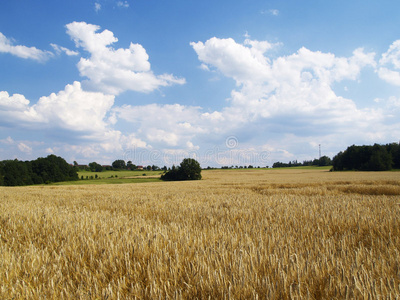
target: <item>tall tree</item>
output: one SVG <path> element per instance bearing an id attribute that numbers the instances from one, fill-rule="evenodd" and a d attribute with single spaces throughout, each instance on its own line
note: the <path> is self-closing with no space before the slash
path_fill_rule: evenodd
<path id="1" fill-rule="evenodd" d="M 115 169 L 126 169 L 126 165 L 125 161 L 120 159 L 121 160 L 117 160 L 112 163 L 112 167 Z"/>
<path id="2" fill-rule="evenodd" d="M 185 158 L 181 163 L 179 167 L 177 167 L 173 166 L 170 171 L 167 172 L 161 176 L 162 181 L 163 180 L 199 180 L 202 178 L 201 173 L 201 169 L 200 165 L 195 159 L 189 158 Z"/>
<path id="3" fill-rule="evenodd" d="M 91 162 L 93 163 L 89 163 L 89 167 L 92 172 L 101 172 L 103 171 L 103 167 L 99 164 L 96 162 Z"/>

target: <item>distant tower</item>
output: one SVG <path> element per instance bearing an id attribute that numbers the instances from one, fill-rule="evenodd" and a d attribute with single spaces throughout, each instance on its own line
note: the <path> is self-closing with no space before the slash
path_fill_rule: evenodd
<path id="1" fill-rule="evenodd" d="M 319 144 L 319 160 L 321 157 L 321 144 Z"/>

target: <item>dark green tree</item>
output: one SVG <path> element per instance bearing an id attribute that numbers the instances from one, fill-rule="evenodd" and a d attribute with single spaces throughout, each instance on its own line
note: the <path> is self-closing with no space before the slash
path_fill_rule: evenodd
<path id="1" fill-rule="evenodd" d="M 126 167 L 128 168 L 126 169 L 132 170 L 136 170 L 137 168 L 137 166 L 136 165 L 131 162 L 133 161 L 128 161 Z"/>
<path id="2" fill-rule="evenodd" d="M 126 165 L 125 161 L 120 159 L 121 160 L 117 160 L 112 163 L 112 167 L 115 169 L 119 169 L 121 170 L 126 169 L 127 166 Z"/>
<path id="3" fill-rule="evenodd" d="M 75 180 L 79 180 L 78 175 L 75 168 L 67 163 L 64 159 L 55 155 L 50 155 L 45 158 L 39 158 L 31 162 L 32 168 L 32 172 L 42 178 L 41 182 L 34 182 L 37 183 L 45 183 L 66 181 Z M 35 179 L 40 181 L 39 177 Z"/>
<path id="4" fill-rule="evenodd" d="M 319 158 L 318 162 L 318 166 L 328 166 L 332 164 L 332 160 L 327 156 L 323 156 Z"/>
<path id="5" fill-rule="evenodd" d="M 185 179 L 183 180 L 199 180 L 202 178 L 201 173 L 201 167 L 199 163 L 195 159 L 189 158 L 187 158 L 182 161 L 180 165 L 180 169 Z"/>
<path id="6" fill-rule="evenodd" d="M 181 177 L 181 175 L 178 168 L 174 165 L 166 171 L 162 176 L 161 174 L 161 179 L 167 181 L 173 181 L 182 180 Z"/>
<path id="7" fill-rule="evenodd" d="M 389 170 L 392 168 L 392 158 L 390 154 L 385 147 L 375 144 L 372 148 L 371 154 L 367 164 L 366 163 L 363 167 L 364 170 L 378 171 L 382 171 Z"/>
<path id="8" fill-rule="evenodd" d="M 89 167 L 92 172 L 101 172 L 103 171 L 103 167 L 99 164 L 95 162 L 91 162 L 93 163 L 89 163 Z"/>
<path id="9" fill-rule="evenodd" d="M 4 174 L 5 176 L 4 169 L 4 162 L 2 162 L 4 161 L 0 162 L 0 186 L 4 186 Z"/>
<path id="10" fill-rule="evenodd" d="M 31 177 L 31 173 L 29 169 L 28 163 L 16 160 L 11 160 L 5 162 L 3 170 L 4 174 L 3 182 L 5 186 L 20 186 L 32 184 L 34 183 Z"/>
<path id="11" fill-rule="evenodd" d="M 393 144 L 388 144 L 386 148 L 387 148 L 387 150 L 391 155 L 393 164 L 393 168 L 398 169 L 400 169 L 400 144 L 396 143 L 391 143 Z"/>
<path id="12" fill-rule="evenodd" d="M 181 163 L 179 167 L 172 166 L 171 170 L 163 174 L 161 177 L 162 180 L 199 180 L 202 178 L 201 173 L 201 168 L 199 163 L 194 159 L 189 158 L 185 158 Z"/>

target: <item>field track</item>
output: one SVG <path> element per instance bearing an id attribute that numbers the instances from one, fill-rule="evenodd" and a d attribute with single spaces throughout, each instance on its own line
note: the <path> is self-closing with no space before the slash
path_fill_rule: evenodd
<path id="1" fill-rule="evenodd" d="M 246 170 L 203 170 L 203 180 L 188 182 L 155 182 L 135 184 L 62 186 L 0 187 L 0 299 L 240 299 L 359 299 L 398 298 L 400 294 L 400 172 L 330 172 L 319 169 Z"/>

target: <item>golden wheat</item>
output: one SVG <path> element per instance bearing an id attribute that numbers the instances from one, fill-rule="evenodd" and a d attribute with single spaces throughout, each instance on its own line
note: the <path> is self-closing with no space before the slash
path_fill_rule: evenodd
<path id="1" fill-rule="evenodd" d="M 396 298 L 400 297 L 400 172 L 370 173 L 335 173 L 307 170 L 203 171 L 204 180 L 193 182 L 178 182 L 92 186 L 42 186 L 0 189 L 0 299 L 7 299 L 232 299 L 305 299 Z"/>

